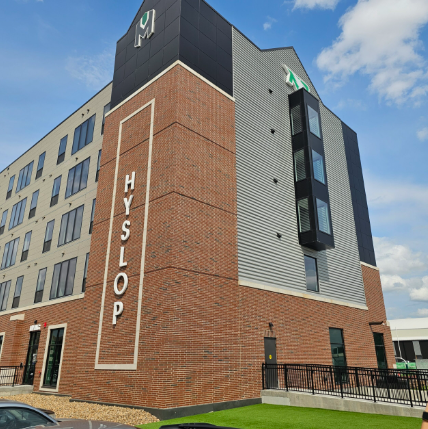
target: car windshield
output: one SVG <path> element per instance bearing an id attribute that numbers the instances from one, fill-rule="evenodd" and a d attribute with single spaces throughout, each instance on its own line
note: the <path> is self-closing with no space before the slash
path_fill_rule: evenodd
<path id="1" fill-rule="evenodd" d="M 33 427 L 39 425 L 51 426 L 55 426 L 55 423 L 36 411 L 24 408 L 12 407 L 8 408 L 0 408 L 0 429 L 25 429 Z"/>

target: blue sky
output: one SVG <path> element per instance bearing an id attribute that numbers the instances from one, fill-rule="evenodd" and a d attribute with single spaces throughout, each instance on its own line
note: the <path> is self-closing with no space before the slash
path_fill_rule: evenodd
<path id="1" fill-rule="evenodd" d="M 428 147 L 428 55 L 425 49 L 428 44 L 428 2 L 424 0 L 330 0 L 209 0 L 210 4 L 261 48 L 294 46 L 325 104 L 358 133 L 378 263 L 381 271 L 388 317 L 395 318 L 428 316 L 428 178 L 427 169 Z M 126 32 L 142 0 L 3 0 L 0 17 L 0 171 L 35 143 L 112 79 L 115 43 Z"/>

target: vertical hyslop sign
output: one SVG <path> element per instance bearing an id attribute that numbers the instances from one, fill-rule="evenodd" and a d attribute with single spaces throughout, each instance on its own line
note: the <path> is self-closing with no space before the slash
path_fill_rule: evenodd
<path id="1" fill-rule="evenodd" d="M 131 222 L 127 218 L 122 225 L 122 230 L 123 234 L 121 235 L 122 245 L 120 251 L 119 268 L 124 268 L 128 265 L 125 259 L 125 245 L 130 236 L 130 228 Z M 114 294 L 119 297 L 123 296 L 127 289 L 129 280 L 127 274 L 121 271 L 116 277 L 114 283 Z M 113 314 L 113 325 L 117 325 L 117 318 L 122 314 L 124 309 L 123 302 L 119 301 L 114 303 Z M 134 191 L 135 187 L 135 172 L 132 172 L 132 176 L 126 175 L 125 184 L 125 195 L 128 194 L 129 190 Z M 130 210 L 134 196 L 130 193 L 129 197 L 124 197 L 125 213 L 126 218 L 130 215 Z M 122 286 L 118 286 L 120 282 Z"/>
<path id="2" fill-rule="evenodd" d="M 300 90 L 298 89 L 305 88 L 310 93 L 310 89 L 308 85 L 296 74 L 287 66 L 286 65 L 282 65 L 283 68 L 286 74 L 286 82 L 289 86 L 294 88 L 296 90 Z"/>
<path id="3" fill-rule="evenodd" d="M 154 9 L 146 12 L 136 26 L 135 42 L 134 46 L 137 48 L 141 47 L 142 39 L 148 39 L 154 34 L 155 30 L 155 17 L 156 13 Z"/>

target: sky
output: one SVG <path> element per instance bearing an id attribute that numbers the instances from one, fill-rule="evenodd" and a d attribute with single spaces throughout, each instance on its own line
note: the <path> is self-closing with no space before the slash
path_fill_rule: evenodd
<path id="1" fill-rule="evenodd" d="M 382 281 L 388 318 L 428 317 L 428 67 L 428 0 L 231 0 L 207 0 L 213 7 L 262 49 L 289 46 L 294 47 L 324 103 L 358 134 L 376 254 Z M 116 41 L 126 32 L 141 4 L 141 0 L 2 0 L 0 17 L 0 171 L 40 139 L 112 80 Z"/>

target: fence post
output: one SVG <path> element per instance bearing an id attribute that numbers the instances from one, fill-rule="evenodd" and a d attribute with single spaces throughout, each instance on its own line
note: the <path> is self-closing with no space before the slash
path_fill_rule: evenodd
<path id="1" fill-rule="evenodd" d="M 332 368 L 330 365 L 329 369 L 330 371 L 331 387 L 332 391 L 334 391 L 334 386 L 333 379 Z"/>
<path id="2" fill-rule="evenodd" d="M 385 377 L 387 389 L 388 397 L 388 399 L 391 399 L 389 386 L 389 382 L 388 380 L 389 376 L 389 372 L 387 371 L 385 371 L 386 373 Z"/>
<path id="3" fill-rule="evenodd" d="M 409 394 L 409 398 L 411 407 L 413 407 L 412 395 L 410 386 L 409 377 L 409 370 L 407 369 L 406 373 L 407 383 Z"/>
<path id="4" fill-rule="evenodd" d="M 355 368 L 355 375 L 356 383 L 358 390 L 358 396 L 361 396 L 360 386 L 358 372 L 358 368 Z"/>
<path id="5" fill-rule="evenodd" d="M 369 369 L 370 373 L 370 377 L 373 391 L 373 396 L 375 404 L 376 402 L 376 394 L 374 380 L 373 370 L 371 369 Z"/>
<path id="6" fill-rule="evenodd" d="M 422 397 L 421 386 L 419 376 L 419 371 L 417 370 L 415 371 L 416 373 L 418 388 L 419 396 L 421 404 L 419 405 L 422 405 Z"/>
<path id="7" fill-rule="evenodd" d="M 266 389 L 265 388 L 265 364 L 262 364 L 262 390 Z"/>
<path id="8" fill-rule="evenodd" d="M 14 367 L 14 374 L 12 387 L 16 386 L 15 385 L 16 375 L 17 371 L 17 367 Z"/>
<path id="9" fill-rule="evenodd" d="M 314 381 L 313 376 L 313 369 L 311 366 L 311 376 L 312 390 L 312 394 L 315 395 Z"/>
<path id="10" fill-rule="evenodd" d="M 342 399 L 344 397 L 343 392 L 343 387 L 342 374 L 343 376 L 342 371 L 342 367 L 337 367 L 340 368 L 339 373 L 340 387 L 341 395 Z"/>
<path id="11" fill-rule="evenodd" d="M 285 381 L 286 391 L 290 390 L 288 388 L 288 368 L 286 364 L 284 364 L 284 373 Z"/>

